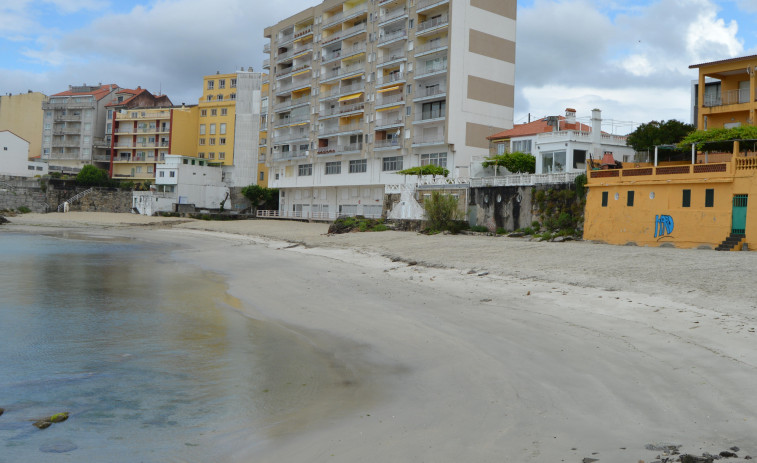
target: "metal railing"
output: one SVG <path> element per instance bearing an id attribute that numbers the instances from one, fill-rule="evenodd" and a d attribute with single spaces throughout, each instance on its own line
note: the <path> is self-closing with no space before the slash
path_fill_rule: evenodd
<path id="1" fill-rule="evenodd" d="M 510 186 L 531 186 L 539 184 L 554 184 L 573 183 L 576 177 L 584 173 L 583 172 L 572 172 L 541 174 L 516 174 L 494 177 L 470 178 L 470 188 L 483 187 Z"/>
<path id="2" fill-rule="evenodd" d="M 376 104 L 377 106 L 381 106 L 395 103 L 399 103 L 404 101 L 404 93 L 400 92 L 399 94 L 389 95 L 382 94 L 381 98 L 377 99 Z"/>
<path id="3" fill-rule="evenodd" d="M 417 33 L 421 32 L 448 24 L 449 20 L 449 16 L 445 14 L 445 15 L 425 21 L 418 24 Z"/>
<path id="4" fill-rule="evenodd" d="M 407 31 L 404 29 L 395 31 L 381 34 L 378 41 L 379 45 L 383 44 L 390 41 L 407 37 Z"/>
<path id="5" fill-rule="evenodd" d="M 448 41 L 445 37 L 445 39 L 435 40 L 437 41 L 428 42 L 418 46 L 415 50 L 415 55 L 417 55 L 448 46 Z"/>
<path id="6" fill-rule="evenodd" d="M 319 135 L 329 135 L 339 133 L 348 132 L 361 131 L 363 123 L 361 122 L 353 122 L 353 123 L 341 125 L 329 126 L 325 126 L 319 131 Z"/>
<path id="7" fill-rule="evenodd" d="M 709 107 L 722 106 L 727 105 L 745 103 L 749 102 L 750 89 L 739 89 L 737 90 L 730 90 L 724 91 L 719 95 L 705 95 L 703 107 Z"/>
<path id="8" fill-rule="evenodd" d="M 364 91 L 366 85 L 362 82 L 346 86 L 336 87 L 326 92 L 321 93 L 320 99 L 325 99 L 327 98 L 340 96 L 345 94 L 349 94 Z"/>
<path id="9" fill-rule="evenodd" d="M 377 77 L 377 84 L 382 85 L 405 80 L 405 75 L 401 72 L 396 72 L 390 74 Z"/>
<path id="10" fill-rule="evenodd" d="M 379 24 L 402 16 L 408 13 L 404 7 L 399 7 L 401 8 L 396 8 L 392 10 L 388 10 L 379 16 Z"/>
<path id="11" fill-rule="evenodd" d="M 377 129 L 381 127 L 397 125 L 400 125 L 404 123 L 404 118 L 400 115 L 395 117 L 386 117 L 377 119 L 375 125 Z"/>
<path id="12" fill-rule="evenodd" d="M 328 108 L 323 111 L 319 114 L 319 117 L 333 116 L 334 115 L 341 114 L 358 111 L 363 111 L 365 107 L 365 102 L 360 102 L 358 103 L 349 104 L 341 106 L 337 106 L 333 108 Z"/>
<path id="13" fill-rule="evenodd" d="M 446 83 L 440 83 L 440 85 L 429 88 L 424 88 L 417 91 L 414 98 L 423 98 L 428 97 L 446 95 Z"/>
<path id="14" fill-rule="evenodd" d="M 63 203 L 59 204 L 58 209 L 57 207 L 58 212 L 63 212 L 66 204 L 69 204 L 80 199 L 96 190 L 95 189 L 94 187 L 93 187 L 81 192 L 65 201 Z"/>
<path id="15" fill-rule="evenodd" d="M 353 216 L 360 215 L 369 218 L 381 218 L 383 214 L 366 214 L 330 212 L 310 211 L 291 211 L 269 210 L 258 210 L 256 214 L 257 218 L 276 218 L 299 219 L 331 220 L 335 220 L 339 217 L 346 216 Z"/>
<path id="16" fill-rule="evenodd" d="M 403 144 L 401 139 L 395 139 L 381 140 L 376 140 L 374 143 L 374 149 L 393 148 L 402 148 Z"/>
<path id="17" fill-rule="evenodd" d="M 446 61 L 438 65 L 427 66 L 423 69 L 419 69 L 417 74 L 416 79 L 424 77 L 424 76 L 433 74 L 446 71 L 448 69 L 448 65 Z"/>
<path id="18" fill-rule="evenodd" d="M 386 63 L 401 59 L 405 59 L 406 55 L 403 49 L 398 52 L 392 54 L 388 56 L 384 55 L 376 64 L 380 66 Z"/>
<path id="19" fill-rule="evenodd" d="M 416 6 L 417 10 L 419 10 L 438 4 L 448 3 L 450 1 L 448 0 L 419 0 Z"/>
<path id="20" fill-rule="evenodd" d="M 417 136 L 412 139 L 413 144 L 445 144 L 445 138 L 444 134 L 436 134 L 438 135 L 424 136 Z"/>

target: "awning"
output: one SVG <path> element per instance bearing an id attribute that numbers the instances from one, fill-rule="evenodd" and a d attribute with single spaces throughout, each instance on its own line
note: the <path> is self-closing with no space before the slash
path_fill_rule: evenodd
<path id="1" fill-rule="evenodd" d="M 396 86 L 395 86 L 383 89 L 377 91 L 377 93 L 389 92 L 390 91 L 396 90 L 401 88 L 402 87 L 398 85 Z"/>
<path id="2" fill-rule="evenodd" d="M 358 98 L 363 95 L 363 91 L 358 93 L 341 97 L 338 101 L 341 102 L 350 100 Z"/>
<path id="3" fill-rule="evenodd" d="M 307 54 L 312 50 L 310 50 L 298 54 L 292 57 L 292 59 L 296 59 L 306 55 Z"/>
<path id="4" fill-rule="evenodd" d="M 396 105 L 398 106 L 395 106 L 384 108 L 377 109 L 378 112 L 382 111 L 386 111 L 391 110 L 398 109 L 402 107 L 401 105 Z"/>
<path id="5" fill-rule="evenodd" d="M 305 125 L 309 124 L 311 122 L 307 121 L 309 122 L 304 122 L 290 125 L 290 127 L 293 127 Z"/>
<path id="6" fill-rule="evenodd" d="M 305 74 L 311 71 L 312 70 L 308 69 L 300 72 L 298 72 L 292 75 L 292 77 L 300 75 Z"/>

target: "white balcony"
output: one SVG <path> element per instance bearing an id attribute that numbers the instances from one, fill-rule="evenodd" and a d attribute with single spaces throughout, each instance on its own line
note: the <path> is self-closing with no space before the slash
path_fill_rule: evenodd
<path id="1" fill-rule="evenodd" d="M 365 123 L 361 122 L 347 124 L 326 126 L 322 128 L 319 132 L 319 136 L 334 135 L 334 134 L 354 132 L 361 132 Z"/>
<path id="2" fill-rule="evenodd" d="M 407 33 L 406 29 L 396 30 L 396 31 L 381 33 L 379 40 L 379 46 L 386 44 L 393 41 L 407 38 Z"/>
<path id="3" fill-rule="evenodd" d="M 432 31 L 439 28 L 447 26 L 449 22 L 449 16 L 445 14 L 439 17 L 435 18 L 419 23 L 417 29 L 416 34 L 420 34 Z"/>

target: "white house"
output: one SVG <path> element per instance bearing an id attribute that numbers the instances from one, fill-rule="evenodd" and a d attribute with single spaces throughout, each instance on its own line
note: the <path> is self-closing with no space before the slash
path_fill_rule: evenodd
<path id="1" fill-rule="evenodd" d="M 226 209 L 231 205 L 228 199 L 229 189 L 222 181 L 222 170 L 220 166 L 211 166 L 203 159 L 178 155 L 165 155 L 165 164 L 158 164 L 156 168 L 156 178 L 154 188 L 149 192 L 134 192 L 133 199 L 133 204 L 136 211 L 144 215 L 152 215 L 159 212 L 171 212 L 176 210 L 178 205 L 193 205 L 198 209 L 219 209 L 222 203 Z"/>
<path id="2" fill-rule="evenodd" d="M 622 161 L 631 161 L 635 153 L 633 149 L 626 144 L 626 136 L 610 134 L 602 131 L 601 111 L 597 108 L 592 111 L 591 126 L 577 121 L 575 109 L 567 108 L 565 116 L 551 116 L 528 123 L 517 125 L 512 129 L 487 137 L 495 145 L 497 154 L 518 151 L 533 154 L 536 158 L 536 174 L 583 171 L 586 167 L 586 160 L 590 158 L 601 160 L 606 152 L 612 153 L 615 160 Z"/>
<path id="3" fill-rule="evenodd" d="M 38 175 L 44 175 L 48 173 L 47 164 L 42 162 L 32 161 L 28 160 L 30 143 L 24 139 L 7 130 L 2 130 L 0 133 L 0 175 L 31 177 Z"/>

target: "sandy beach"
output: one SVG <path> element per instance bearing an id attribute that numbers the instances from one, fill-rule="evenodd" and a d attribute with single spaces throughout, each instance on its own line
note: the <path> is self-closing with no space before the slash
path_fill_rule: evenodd
<path id="1" fill-rule="evenodd" d="M 44 233 L 52 230 L 123 236 L 177 246 L 174 259 L 225 275 L 234 307 L 250 317 L 276 323 L 297 334 L 330 361 L 342 379 L 331 387 L 330 398 L 291 412 L 270 428 L 270 440 L 263 446 L 236 448 L 228 461 L 441 462 L 579 462 L 664 461 L 664 445 L 681 445 L 680 453 L 718 453 L 737 445 L 739 458 L 757 455 L 757 379 L 755 274 L 757 253 L 612 246 L 585 242 L 539 243 L 517 238 L 443 235 L 427 236 L 409 232 L 357 233 L 329 236 L 326 225 L 272 220 L 212 222 L 103 213 L 28 214 L 11 218 L 0 230 Z"/>

